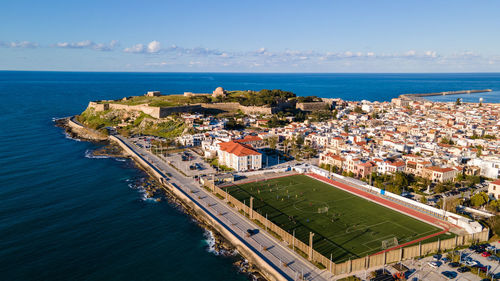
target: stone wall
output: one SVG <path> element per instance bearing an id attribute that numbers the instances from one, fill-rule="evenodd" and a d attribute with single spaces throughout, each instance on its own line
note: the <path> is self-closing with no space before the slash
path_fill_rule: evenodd
<path id="1" fill-rule="evenodd" d="M 170 107 L 154 107 L 143 104 L 139 105 L 132 105 L 120 104 L 116 103 L 102 104 L 94 102 L 90 102 L 87 108 L 94 108 L 95 111 L 102 111 L 110 109 L 118 110 L 133 111 L 138 111 L 143 112 L 155 118 L 163 118 L 168 116 L 173 113 L 184 112 L 202 112 L 203 110 L 200 104 Z"/>
<path id="2" fill-rule="evenodd" d="M 324 110 L 328 107 L 329 109 L 331 105 L 326 102 L 304 102 L 302 103 L 298 103 L 296 104 L 296 108 L 301 110 L 304 111 L 308 111 L 308 112 L 320 110 Z"/>
<path id="3" fill-rule="evenodd" d="M 191 112 L 189 113 L 197 112 L 201 113 L 207 110 L 218 110 L 228 112 L 235 112 L 239 110 L 246 114 L 261 114 L 266 115 L 273 114 L 293 106 L 293 104 L 288 102 L 280 103 L 277 107 L 254 106 L 243 106 L 236 102 L 220 103 L 206 103 L 168 107 L 153 107 L 146 104 L 136 105 L 129 105 L 117 103 L 107 103 L 89 102 L 88 108 L 94 108 L 95 111 L 102 111 L 110 109 L 132 111 L 141 111 L 156 118 L 163 118 L 173 113 Z"/>

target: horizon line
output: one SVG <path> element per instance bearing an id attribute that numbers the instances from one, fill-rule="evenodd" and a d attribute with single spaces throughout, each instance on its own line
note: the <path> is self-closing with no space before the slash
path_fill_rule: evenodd
<path id="1" fill-rule="evenodd" d="M 246 72 L 224 71 L 139 71 L 123 71 L 115 70 L 111 71 L 101 70 L 18 70 L 0 69 L 0 72 L 56 72 L 79 73 L 152 73 L 156 74 L 177 73 L 198 73 L 202 74 L 207 73 L 234 74 L 500 74 L 500 72 L 483 72 L 479 71 L 475 72 Z"/>

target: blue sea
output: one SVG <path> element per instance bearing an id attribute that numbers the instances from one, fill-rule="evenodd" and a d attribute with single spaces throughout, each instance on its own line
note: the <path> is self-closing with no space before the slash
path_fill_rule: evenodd
<path id="1" fill-rule="evenodd" d="M 500 74 L 240 74 L 218 73 L 95 73 L 67 72 L 20 72 L 0 71 L 0 236 L 0 280 L 247 280 L 233 265 L 234 258 L 218 256 L 210 251 L 207 233 L 173 203 L 147 201 L 136 183 L 147 177 L 128 160 L 109 158 L 92 158 L 89 153 L 100 145 L 68 139 L 62 129 L 54 126 L 53 119 L 77 114 L 84 110 L 90 100 L 118 98 L 142 94 L 149 90 L 159 90 L 166 94 L 179 94 L 185 91 L 198 92 L 212 92 L 218 85 L 230 90 L 244 89 L 258 90 L 278 88 L 291 91 L 303 96 L 313 95 L 354 100 L 388 101 L 399 94 L 490 88 L 496 92 L 482 95 L 484 102 L 500 102 Z"/>

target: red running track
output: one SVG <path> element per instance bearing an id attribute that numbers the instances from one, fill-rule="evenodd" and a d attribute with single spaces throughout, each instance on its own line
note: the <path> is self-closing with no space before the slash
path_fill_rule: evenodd
<path id="1" fill-rule="evenodd" d="M 375 195 L 368 192 L 365 192 L 359 189 L 327 178 L 319 175 L 310 173 L 309 176 L 330 184 L 336 187 L 355 194 L 359 196 L 369 200 L 374 201 L 382 205 L 401 212 L 413 217 L 429 223 L 435 226 L 442 228 L 443 230 L 439 232 L 423 237 L 417 239 L 385 250 L 371 255 L 376 255 L 384 252 L 403 247 L 431 238 L 444 233 L 448 232 L 451 225 L 444 221 L 433 217 L 415 210 L 380 197 Z M 441 226 L 446 224 L 446 227 Z"/>

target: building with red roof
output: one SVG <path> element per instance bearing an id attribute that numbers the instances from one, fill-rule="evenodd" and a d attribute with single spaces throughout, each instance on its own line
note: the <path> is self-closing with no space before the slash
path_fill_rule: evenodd
<path id="1" fill-rule="evenodd" d="M 218 160 L 220 165 L 224 165 L 233 169 L 237 171 L 244 171 L 262 169 L 262 154 L 256 150 L 250 145 L 242 143 L 235 141 L 225 142 L 219 143 Z"/>

